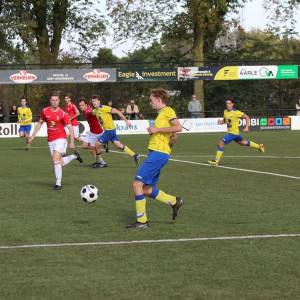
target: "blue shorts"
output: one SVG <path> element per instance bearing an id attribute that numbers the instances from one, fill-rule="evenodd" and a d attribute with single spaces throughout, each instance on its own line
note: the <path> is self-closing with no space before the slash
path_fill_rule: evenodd
<path id="1" fill-rule="evenodd" d="M 29 134 L 31 130 L 31 125 L 21 125 L 19 129 L 19 132 L 23 132 L 27 134 Z"/>
<path id="2" fill-rule="evenodd" d="M 112 142 L 117 141 L 119 141 L 119 139 L 116 133 L 116 129 L 112 129 L 114 130 L 105 130 L 104 132 L 99 139 L 99 141 L 101 144 L 105 144 L 110 141 Z"/>
<path id="3" fill-rule="evenodd" d="M 162 168 L 168 163 L 170 157 L 168 154 L 160 152 L 154 151 L 150 151 L 147 157 L 143 163 L 138 169 L 135 178 L 135 180 L 143 182 L 145 185 L 149 185 L 154 186 L 157 184 Z"/>
<path id="4" fill-rule="evenodd" d="M 233 141 L 237 142 L 241 142 L 243 139 L 244 138 L 240 135 L 237 135 L 229 133 L 225 135 L 222 139 L 222 141 L 226 144 L 228 144 L 232 142 Z"/>

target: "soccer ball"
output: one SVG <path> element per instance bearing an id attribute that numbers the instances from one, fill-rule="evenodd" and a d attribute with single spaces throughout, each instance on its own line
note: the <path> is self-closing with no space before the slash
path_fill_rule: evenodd
<path id="1" fill-rule="evenodd" d="M 84 202 L 88 203 L 92 203 L 96 201 L 99 197 L 99 192 L 97 187 L 91 184 L 89 184 L 82 187 L 80 192 L 81 198 Z"/>

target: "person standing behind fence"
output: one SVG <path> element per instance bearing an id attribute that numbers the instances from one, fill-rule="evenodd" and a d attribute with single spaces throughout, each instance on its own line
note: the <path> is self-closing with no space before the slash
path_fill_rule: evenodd
<path id="1" fill-rule="evenodd" d="M 4 122 L 5 114 L 4 108 L 2 104 L 0 104 L 0 123 L 3 123 Z"/>
<path id="2" fill-rule="evenodd" d="M 9 115 L 9 122 L 12 123 L 17 123 L 18 121 L 18 116 L 17 107 L 16 105 L 12 105 Z"/>
<path id="3" fill-rule="evenodd" d="M 32 120 L 32 113 L 31 109 L 27 106 L 28 104 L 27 99 L 23 97 L 22 99 L 21 97 L 21 106 L 17 108 L 18 116 L 18 122 L 20 126 L 19 131 L 19 135 L 20 137 L 25 139 L 27 147 L 27 150 L 29 150 L 30 145 L 28 142 L 28 140 L 30 136 Z"/>
<path id="4" fill-rule="evenodd" d="M 200 113 L 202 110 L 201 104 L 199 100 L 198 100 L 196 95 L 192 95 L 192 100 L 189 102 L 188 107 L 189 114 L 191 118 L 200 118 Z"/>
<path id="5" fill-rule="evenodd" d="M 127 106 L 126 109 L 126 113 L 129 119 L 132 120 L 136 120 L 137 118 L 138 113 L 139 115 L 139 109 L 137 105 L 136 105 L 134 100 L 130 100 L 130 102 Z"/>
<path id="6" fill-rule="evenodd" d="M 296 103 L 296 111 L 297 109 L 296 115 L 299 116 L 300 116 L 300 98 Z"/>

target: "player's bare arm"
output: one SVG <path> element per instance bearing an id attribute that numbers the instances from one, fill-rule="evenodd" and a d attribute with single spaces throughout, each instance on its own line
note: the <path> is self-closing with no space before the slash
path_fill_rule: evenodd
<path id="1" fill-rule="evenodd" d="M 120 118 L 121 119 L 125 122 L 127 126 L 131 126 L 131 122 L 128 120 L 127 119 L 122 112 L 117 109 L 113 108 L 112 107 L 111 113 L 113 114 L 117 114 Z"/>
<path id="2" fill-rule="evenodd" d="M 76 109 L 75 114 L 74 116 L 70 117 L 69 118 L 70 122 L 71 121 L 74 119 L 75 119 L 80 116 L 80 113 L 78 109 Z"/>
<path id="3" fill-rule="evenodd" d="M 38 133 L 42 126 L 44 121 L 42 120 L 40 120 L 36 126 L 33 133 L 29 139 L 28 140 L 28 144 L 31 144 L 34 139 L 35 138 L 37 133 Z"/>
<path id="4" fill-rule="evenodd" d="M 68 125 L 67 127 L 69 131 L 70 136 L 70 140 L 69 147 L 71 149 L 75 149 L 74 135 L 74 131 L 72 125 Z"/>
<path id="5" fill-rule="evenodd" d="M 218 125 L 222 125 L 226 123 L 225 119 L 223 118 L 224 119 L 219 119 L 218 121 Z"/>
<path id="6" fill-rule="evenodd" d="M 160 133 L 174 133 L 181 132 L 182 130 L 182 125 L 181 125 L 179 120 L 177 119 L 173 119 L 175 120 L 170 121 L 171 125 L 170 127 L 160 128 L 151 127 L 147 128 L 147 130 L 149 134 Z"/>

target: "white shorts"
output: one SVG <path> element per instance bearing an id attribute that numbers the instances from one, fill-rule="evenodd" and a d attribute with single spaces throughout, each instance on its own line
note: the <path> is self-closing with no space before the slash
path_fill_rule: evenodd
<path id="1" fill-rule="evenodd" d="M 75 126 L 71 126 L 73 127 L 74 135 L 75 138 L 79 138 L 80 133 L 79 132 L 79 125 Z M 65 127 L 65 132 L 66 130 L 67 135 L 69 135 L 69 131 L 68 127 Z"/>
<path id="2" fill-rule="evenodd" d="M 84 142 L 88 143 L 89 144 L 91 145 L 89 146 L 95 147 L 96 143 L 102 135 L 104 133 L 96 134 L 89 132 L 87 132 L 86 136 L 84 140 Z"/>
<path id="3" fill-rule="evenodd" d="M 67 139 L 61 138 L 56 140 L 49 142 L 48 141 L 49 149 L 52 156 L 55 150 L 56 151 L 62 154 L 65 154 L 67 146 Z"/>

